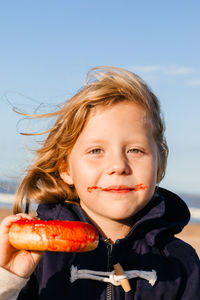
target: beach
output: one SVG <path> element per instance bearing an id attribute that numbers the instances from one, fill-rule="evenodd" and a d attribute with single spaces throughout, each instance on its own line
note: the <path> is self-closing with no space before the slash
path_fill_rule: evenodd
<path id="1" fill-rule="evenodd" d="M 183 240 L 188 243 L 195 248 L 196 251 L 200 258 L 200 223 L 189 223 L 183 230 L 180 234 L 177 235 L 177 237 Z M 2 208 L 0 208 L 0 222 L 5 217 L 11 214 L 12 214 L 12 209 Z"/>

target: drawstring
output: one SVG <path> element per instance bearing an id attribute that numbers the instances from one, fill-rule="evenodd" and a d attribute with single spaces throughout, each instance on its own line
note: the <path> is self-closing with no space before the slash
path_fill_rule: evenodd
<path id="1" fill-rule="evenodd" d="M 121 281 L 124 279 L 130 279 L 138 277 L 146 280 L 153 286 L 155 283 L 157 279 L 156 271 L 155 270 L 149 271 L 140 271 L 136 270 L 126 271 L 125 270 L 124 275 L 117 275 L 116 276 L 115 271 L 109 272 L 94 271 L 85 269 L 78 270 L 78 268 L 72 265 L 71 270 L 71 276 L 70 280 L 72 283 L 77 280 L 80 279 L 87 279 L 96 280 L 108 283 L 110 283 L 116 286 L 119 286 Z"/>

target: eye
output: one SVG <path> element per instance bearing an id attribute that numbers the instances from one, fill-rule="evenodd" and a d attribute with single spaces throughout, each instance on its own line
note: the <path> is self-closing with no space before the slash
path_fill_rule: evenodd
<path id="1" fill-rule="evenodd" d="M 91 150 L 88 152 L 91 154 L 100 154 L 104 151 L 103 150 L 99 148 L 95 148 Z"/>
<path id="2" fill-rule="evenodd" d="M 140 149 L 134 148 L 130 149 L 126 152 L 131 153 L 138 154 L 143 153 Z"/>

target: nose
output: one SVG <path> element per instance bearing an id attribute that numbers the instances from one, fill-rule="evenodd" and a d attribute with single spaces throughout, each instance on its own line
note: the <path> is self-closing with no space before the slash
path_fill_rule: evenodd
<path id="1" fill-rule="evenodd" d="M 112 174 L 123 175 L 128 175 L 131 173 L 131 169 L 130 167 L 127 159 L 126 156 L 120 153 L 112 153 L 112 154 L 109 159 L 108 167 L 107 171 L 108 175 L 114 175 Z"/>

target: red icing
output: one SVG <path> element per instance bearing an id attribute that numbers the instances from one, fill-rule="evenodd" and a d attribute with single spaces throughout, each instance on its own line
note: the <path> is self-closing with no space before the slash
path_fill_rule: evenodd
<path id="1" fill-rule="evenodd" d="M 143 190 L 144 190 L 148 187 L 146 186 L 143 185 L 143 184 L 139 184 L 134 186 L 134 191 Z"/>
<path id="2" fill-rule="evenodd" d="M 102 188 L 97 186 L 91 186 L 93 187 L 89 187 L 87 188 L 88 192 L 92 192 L 90 191 L 98 189 L 102 190 Z"/>

